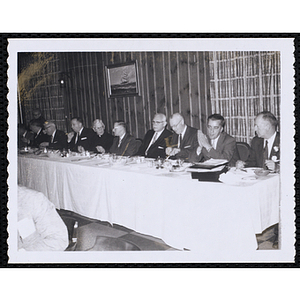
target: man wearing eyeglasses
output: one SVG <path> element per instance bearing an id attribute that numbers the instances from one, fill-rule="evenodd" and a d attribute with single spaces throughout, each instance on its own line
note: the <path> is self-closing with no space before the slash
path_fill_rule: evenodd
<path id="1" fill-rule="evenodd" d="M 165 152 L 166 146 L 166 139 L 170 138 L 172 132 L 166 128 L 167 123 L 165 115 L 161 113 L 157 113 L 154 117 L 152 123 L 152 128 L 146 134 L 137 154 L 137 155 L 141 155 L 150 158 L 156 158 L 158 157 L 165 158 L 166 154 Z"/>
<path id="2" fill-rule="evenodd" d="M 204 161 L 212 158 L 215 159 L 224 159 L 228 160 L 230 166 L 234 166 L 236 162 L 239 158 L 235 139 L 231 136 L 224 132 L 225 121 L 224 117 L 219 114 L 213 114 L 208 117 L 207 122 L 207 136 L 199 129 L 197 134 L 198 142 L 198 146 L 189 160 L 195 162 Z"/>
<path id="3" fill-rule="evenodd" d="M 183 116 L 178 113 L 176 113 L 171 116 L 170 121 L 170 126 L 174 132 L 171 138 L 171 141 L 166 149 L 166 153 L 168 157 L 178 159 L 188 160 L 193 150 L 198 147 L 197 136 L 197 129 L 189 126 L 185 124 Z"/>
<path id="4" fill-rule="evenodd" d="M 115 135 L 112 146 L 111 146 L 109 151 L 110 153 L 122 156 L 130 156 L 135 155 L 138 150 L 138 143 L 136 139 L 131 135 L 128 132 L 127 134 L 126 125 L 124 121 L 116 121 L 114 124 L 113 130 L 113 134 Z"/>

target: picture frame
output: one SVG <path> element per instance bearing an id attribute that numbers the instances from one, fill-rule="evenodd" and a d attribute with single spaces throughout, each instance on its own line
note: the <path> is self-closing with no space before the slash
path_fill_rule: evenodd
<path id="1" fill-rule="evenodd" d="M 112 98 L 132 96 L 139 96 L 140 94 L 139 84 L 138 67 L 138 61 L 128 61 L 130 62 L 109 65 L 105 66 L 106 81 L 107 91 L 108 98 Z"/>

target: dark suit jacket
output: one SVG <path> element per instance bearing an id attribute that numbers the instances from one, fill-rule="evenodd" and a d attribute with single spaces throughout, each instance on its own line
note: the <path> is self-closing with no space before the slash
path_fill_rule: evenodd
<path id="1" fill-rule="evenodd" d="M 217 144 L 216 149 L 212 148 L 209 152 L 203 147 L 201 152 L 198 156 L 196 152 L 197 151 L 197 147 L 193 152 L 190 161 L 196 162 L 203 161 L 207 160 L 211 158 L 216 159 L 225 159 L 229 161 L 228 165 L 231 166 L 235 166 L 236 161 L 239 159 L 238 150 L 237 151 L 236 141 L 233 137 L 224 132 L 222 132 L 219 137 Z"/>
<path id="2" fill-rule="evenodd" d="M 264 139 L 256 136 L 257 137 L 254 137 L 251 143 L 251 147 L 252 151 L 249 158 L 246 163 L 247 163 L 247 166 L 252 167 L 264 167 L 264 160 L 263 153 L 264 143 Z M 270 154 L 271 155 L 267 158 L 272 160 L 272 156 L 276 156 L 278 161 L 279 159 L 280 161 L 280 133 L 278 132 L 277 131 L 274 141 Z"/>
<path id="3" fill-rule="evenodd" d="M 72 151 L 78 152 L 78 146 L 82 146 L 85 150 L 89 151 L 93 151 L 94 150 L 93 145 L 94 142 L 93 141 L 96 137 L 96 133 L 90 128 L 86 128 L 84 127 L 80 135 L 76 144 L 75 145 L 76 134 L 77 133 L 75 133 L 68 146 L 68 148 Z"/>
<path id="4" fill-rule="evenodd" d="M 24 136 L 20 134 L 18 134 L 18 148 L 21 148 L 29 145 L 32 144 L 33 138 L 34 140 L 34 133 L 30 131 L 26 131 L 24 135 Z M 27 141 L 22 140 L 25 138 Z"/>
<path id="5" fill-rule="evenodd" d="M 40 144 L 44 142 L 48 142 L 48 135 L 43 132 L 43 130 L 42 130 L 36 135 L 35 136 L 31 143 L 31 147 L 33 147 L 38 148 Z"/>
<path id="6" fill-rule="evenodd" d="M 95 152 L 97 152 L 96 146 L 102 146 L 105 150 L 107 153 L 112 145 L 114 137 L 110 134 L 105 131 L 101 137 L 99 137 L 96 133 L 96 135 L 93 141 L 93 147 Z"/>
<path id="7" fill-rule="evenodd" d="M 64 132 L 60 130 L 56 130 L 52 144 L 51 142 L 51 136 L 48 136 L 49 140 L 49 148 L 52 149 L 57 150 L 61 150 L 66 149 L 66 151 L 68 147 L 67 140 L 67 136 Z"/>
<path id="8" fill-rule="evenodd" d="M 158 138 L 150 147 L 147 152 L 147 155 L 145 155 L 145 151 L 146 151 L 150 143 L 155 132 L 153 129 L 152 129 L 147 132 L 145 136 L 142 144 L 139 149 L 137 153 L 137 155 L 142 155 L 151 158 L 156 158 L 160 156 L 161 158 L 165 158 L 166 154 L 165 152 L 166 146 L 166 139 L 170 138 L 172 136 L 172 132 L 167 129 L 164 129 L 160 136 Z"/>
<path id="9" fill-rule="evenodd" d="M 123 139 L 122 140 L 120 147 L 118 147 L 119 141 L 119 137 L 114 137 L 113 143 L 111 147 L 109 152 L 112 153 L 114 153 L 118 155 L 127 156 L 131 156 L 135 154 L 138 150 L 138 143 L 134 137 L 127 133 L 126 133 Z"/>
<path id="10" fill-rule="evenodd" d="M 198 147 L 197 134 L 197 129 L 189 126 L 188 125 L 184 136 L 184 137 L 180 146 L 180 150 L 182 150 L 177 154 L 176 154 L 174 158 L 178 158 L 186 160 L 189 160 L 190 156 L 194 149 Z M 171 142 L 170 145 L 173 147 L 177 147 L 179 136 L 178 134 L 174 133 L 173 134 L 171 138 Z"/>

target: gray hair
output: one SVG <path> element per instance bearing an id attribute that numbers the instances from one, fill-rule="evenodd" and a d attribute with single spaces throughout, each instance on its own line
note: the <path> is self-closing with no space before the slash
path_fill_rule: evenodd
<path id="1" fill-rule="evenodd" d="M 184 122 L 184 120 L 183 116 L 179 113 L 174 113 L 170 118 L 170 120 L 174 118 L 178 118 L 181 122 L 182 119 Z"/>
<path id="2" fill-rule="evenodd" d="M 94 126 L 99 125 L 105 128 L 105 125 L 102 120 L 98 119 L 95 119 L 93 122 L 93 127 L 96 127 Z"/>
<path id="3" fill-rule="evenodd" d="M 166 116 L 162 113 L 156 113 L 153 118 L 155 118 L 157 116 L 161 118 L 163 122 L 166 122 L 167 120 Z"/>

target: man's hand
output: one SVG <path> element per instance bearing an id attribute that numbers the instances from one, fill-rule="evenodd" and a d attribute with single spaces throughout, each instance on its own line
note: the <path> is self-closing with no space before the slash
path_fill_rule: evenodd
<path id="1" fill-rule="evenodd" d="M 180 149 L 178 148 L 167 147 L 166 150 L 166 154 L 169 156 L 173 156 L 180 152 Z"/>
<path id="2" fill-rule="evenodd" d="M 237 161 L 235 167 L 236 165 L 236 169 L 243 169 L 244 168 L 246 163 L 244 162 L 245 161 L 239 160 Z"/>
<path id="3" fill-rule="evenodd" d="M 74 132 L 71 132 L 67 134 L 68 142 L 69 144 L 71 140 L 74 136 Z"/>
<path id="4" fill-rule="evenodd" d="M 265 163 L 266 167 L 271 171 L 274 172 L 276 168 L 276 165 L 274 161 L 272 160 L 266 160 Z"/>
<path id="5" fill-rule="evenodd" d="M 206 135 L 200 130 L 199 129 L 197 133 L 198 143 L 200 147 L 205 147 L 206 149 L 211 148 L 211 147 L 210 143 L 209 143 Z"/>
<path id="6" fill-rule="evenodd" d="M 103 154 L 104 152 L 105 154 L 105 149 L 101 146 L 96 146 L 96 148 L 98 152 Z"/>
<path id="7" fill-rule="evenodd" d="M 29 144 L 30 142 L 30 140 L 24 137 L 22 137 L 21 140 L 25 143 Z"/>
<path id="8" fill-rule="evenodd" d="M 42 142 L 40 145 L 40 147 L 48 147 L 49 146 L 49 142 Z"/>
<path id="9" fill-rule="evenodd" d="M 79 145 L 78 147 L 78 151 L 79 153 L 83 153 L 85 151 L 84 147 Z"/>

